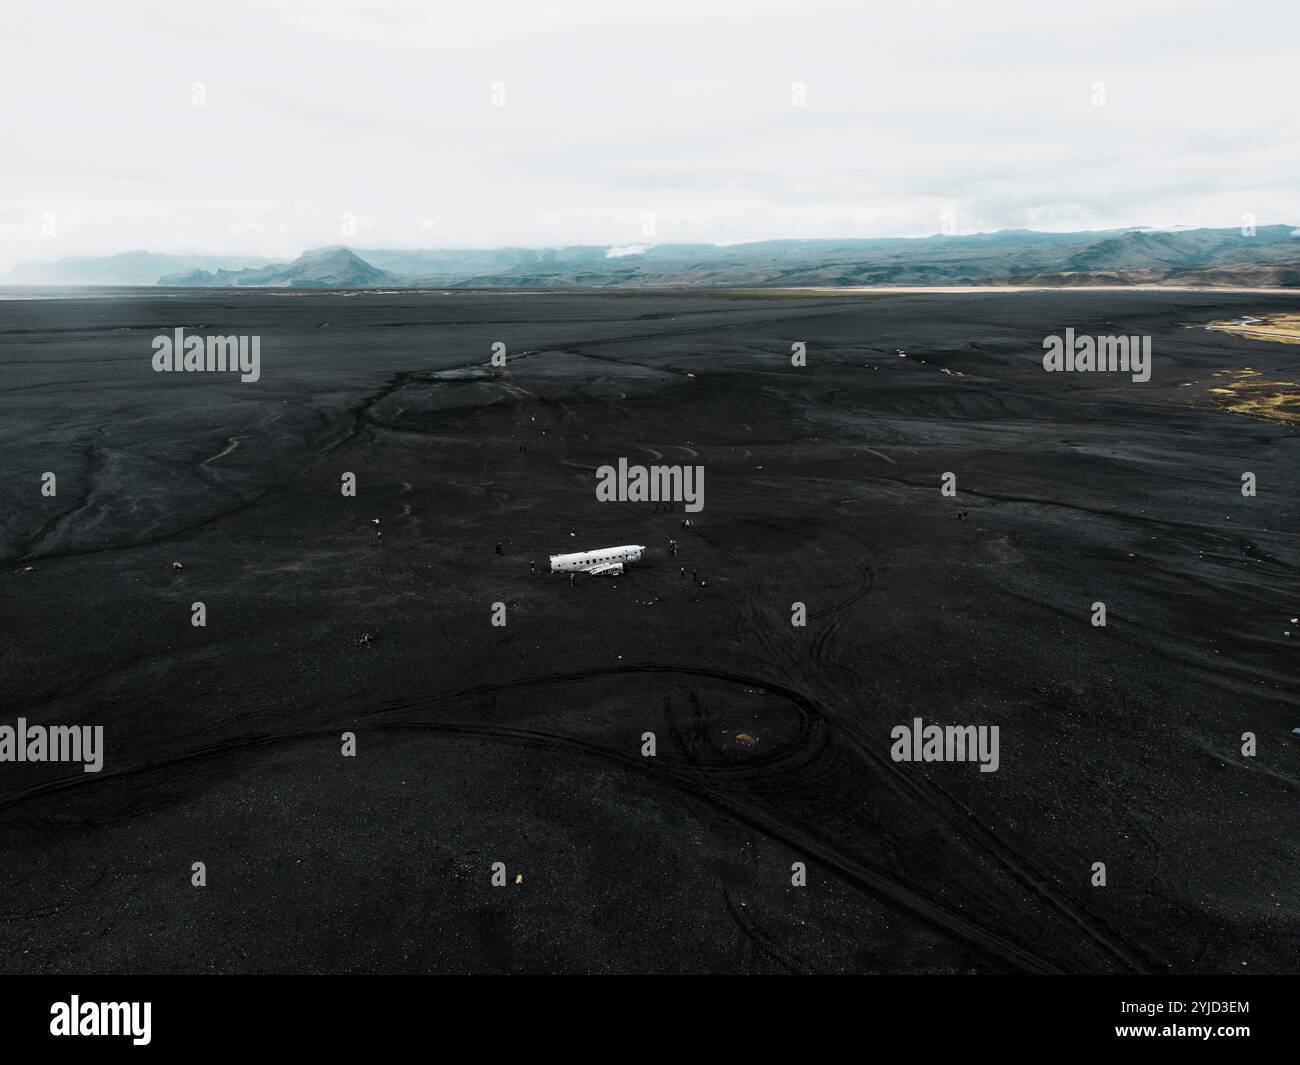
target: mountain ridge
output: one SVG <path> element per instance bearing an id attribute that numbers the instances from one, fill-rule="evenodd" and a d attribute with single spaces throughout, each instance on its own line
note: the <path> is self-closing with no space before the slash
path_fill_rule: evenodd
<path id="1" fill-rule="evenodd" d="M 11 274 L 10 283 L 52 276 L 77 278 L 63 283 L 155 284 L 165 287 L 409 288 L 649 288 L 752 287 L 756 288 L 991 285 L 1063 284 L 1225 284 L 1224 278 L 1254 278 L 1264 287 L 1295 287 L 1300 264 L 1300 230 L 1287 224 L 1259 227 L 1251 236 L 1234 229 L 1132 229 L 1054 233 L 1019 229 L 976 234 L 901 238 L 771 240 L 729 245 L 667 243 L 625 246 L 569 245 L 539 248 L 431 249 L 355 248 L 338 244 L 310 249 L 288 263 L 234 257 L 160 256 L 135 251 L 97 260 L 84 257 L 47 265 L 45 273 L 26 263 Z M 160 263 L 181 268 L 161 271 L 150 281 L 140 281 L 145 271 Z M 84 278 L 112 276 L 116 268 L 123 280 L 90 282 Z"/>

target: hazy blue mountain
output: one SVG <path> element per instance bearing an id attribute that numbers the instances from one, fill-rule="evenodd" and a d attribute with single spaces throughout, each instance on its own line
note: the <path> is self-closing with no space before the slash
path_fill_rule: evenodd
<path id="1" fill-rule="evenodd" d="M 406 273 L 418 284 L 441 287 L 730 287 L 1015 284 L 1050 273 L 1073 275 L 1068 283 L 1151 283 L 1180 270 L 1179 284 L 1218 283 L 1197 280 L 1193 272 L 1223 267 L 1297 266 L 1300 262 L 1300 242 L 1291 226 L 1262 227 L 1253 237 L 1243 237 L 1238 230 L 1136 231 L 1055 234 L 1020 230 L 965 236 L 937 236 L 915 239 L 770 241 L 730 246 L 669 244 L 611 258 L 603 248 L 499 249 L 493 252 L 405 252 L 387 268 Z M 1148 276 L 1126 280 L 1122 273 L 1152 270 Z M 1276 277 L 1285 285 L 1286 270 L 1259 275 Z M 361 252 L 375 261 L 376 252 Z"/>
<path id="2" fill-rule="evenodd" d="M 174 255 L 153 253 L 145 251 L 131 251 L 103 257 L 70 257 L 47 263 L 24 263 L 14 268 L 4 280 L 8 283 L 64 285 L 154 285 L 161 275 L 174 272 L 214 270 L 262 266 L 268 261 L 263 258 L 251 256 Z"/>
<path id="3" fill-rule="evenodd" d="M 344 247 L 307 252 L 290 264 L 277 263 L 258 269 L 203 271 L 199 270 L 163 276 L 157 280 L 159 285 L 204 287 L 219 286 L 245 286 L 311 288 L 353 288 L 380 287 L 401 284 L 402 278 L 375 267 Z"/>
<path id="4" fill-rule="evenodd" d="M 232 258 L 157 256 L 139 251 L 100 259 L 63 260 L 47 267 L 25 265 L 8 280 L 26 282 L 342 288 L 386 287 L 653 288 L 1034 284 L 1256 284 L 1274 287 L 1292 286 L 1300 263 L 1300 238 L 1292 225 L 1260 227 L 1252 237 L 1233 229 L 1136 230 L 1066 233 L 1009 230 L 985 234 L 861 240 L 776 240 L 726 246 L 686 244 L 479 249 L 353 249 L 337 246 L 313 249 L 289 264 Z M 169 268 L 151 274 L 146 271 L 161 262 Z"/>
<path id="5" fill-rule="evenodd" d="M 1136 231 L 1114 236 L 1098 242 L 1072 256 L 1066 265 L 1068 270 L 1085 271 L 1150 268 L 1155 267 L 1183 268 L 1204 267 L 1229 262 L 1259 262 L 1296 261 L 1300 241 L 1290 235 L 1292 227 L 1278 226 L 1262 228 L 1252 237 L 1243 236 L 1239 230 L 1196 230 L 1173 232 Z"/>

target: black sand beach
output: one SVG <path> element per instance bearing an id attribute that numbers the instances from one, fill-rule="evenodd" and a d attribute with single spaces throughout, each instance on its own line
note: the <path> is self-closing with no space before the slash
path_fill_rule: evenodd
<path id="1" fill-rule="evenodd" d="M 0 964 L 6 972 L 1284 972 L 1297 968 L 1297 766 L 1300 531 L 1297 424 L 1224 410 L 1219 372 L 1249 368 L 1294 384 L 1300 349 L 1204 330 L 1208 321 L 1296 309 L 1291 295 L 1099 292 L 797 297 L 133 290 L 0 304 L 0 723 L 103 725 L 104 765 L 0 763 Z M 261 380 L 152 371 L 151 338 L 175 330 L 261 336 Z M 1152 336 L 1153 378 L 1043 372 L 1042 339 L 1065 331 Z M 597 502 L 594 470 L 617 461 L 703 464 L 706 506 Z M 890 730 L 913 721 L 999 726 L 1000 766 L 892 761 Z M 644 543 L 646 561 L 616 579 L 547 575 L 548 553 Z M 507 345 L 508 369 L 487 366 L 495 341 Z M 943 473 L 956 473 L 957 498 L 940 496 Z M 791 626 L 793 602 L 807 604 L 808 626 Z M 794 342 L 807 343 L 807 367 L 790 365 Z M 792 886 L 792 862 L 807 864 L 807 887 Z M 356 734 L 357 756 L 341 757 L 342 733 Z M 191 886 L 193 862 L 206 864 L 207 887 Z M 343 473 L 356 473 L 357 497 L 340 494 Z M 44 472 L 57 474 L 57 496 L 41 496 Z"/>

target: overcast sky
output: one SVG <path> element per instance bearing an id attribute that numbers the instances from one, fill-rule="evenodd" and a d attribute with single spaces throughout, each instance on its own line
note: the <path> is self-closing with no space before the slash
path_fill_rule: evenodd
<path id="1" fill-rule="evenodd" d="M 939 3 L 856 0 L 718 4 L 700 0 L 413 3 L 107 3 L 10 0 L 4 5 L 0 73 L 0 270 L 19 262 L 135 249 L 293 256 L 309 246 L 468 247 L 586 243 L 733 242 L 768 238 L 924 235 L 940 231 L 950 211 L 958 233 L 1013 227 L 1056 229 L 1194 225 L 1237 227 L 1247 211 L 1260 223 L 1300 223 L 1300 4 L 1295 0 L 1227 3 L 1057 0 Z"/>

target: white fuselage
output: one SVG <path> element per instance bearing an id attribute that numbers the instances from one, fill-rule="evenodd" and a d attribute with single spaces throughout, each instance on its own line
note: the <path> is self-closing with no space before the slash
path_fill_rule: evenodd
<path id="1" fill-rule="evenodd" d="M 625 563 L 641 561 L 644 545 L 624 545 L 614 547 L 550 556 L 551 572 L 573 571 L 580 572 L 620 572 Z"/>

